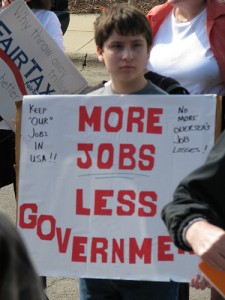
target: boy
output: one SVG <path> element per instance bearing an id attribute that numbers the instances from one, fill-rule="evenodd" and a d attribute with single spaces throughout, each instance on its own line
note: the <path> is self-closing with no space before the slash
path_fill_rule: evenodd
<path id="1" fill-rule="evenodd" d="M 111 81 L 110 84 L 92 93 L 96 94 L 166 94 L 165 92 L 146 79 L 145 80 L 144 74 L 147 60 L 148 60 L 152 41 L 151 30 L 146 21 L 146 17 L 138 10 L 131 6 L 125 5 L 113 5 L 111 8 L 105 9 L 101 15 L 95 20 L 95 39 L 99 61 L 104 62 L 106 68 L 109 73 Z"/>
<path id="2" fill-rule="evenodd" d="M 106 85 L 90 94 L 106 95 L 113 94 L 166 94 L 166 93 L 144 77 L 144 73 L 152 41 L 151 30 L 145 15 L 135 8 L 124 4 L 125 5 L 114 5 L 104 10 L 102 14 L 95 20 L 95 39 L 99 60 L 104 63 L 111 79 Z M 103 300 L 107 299 L 114 300 L 121 300 L 119 299 L 130 300 L 176 300 L 178 292 L 178 284 L 174 282 L 159 282 L 141 281 L 81 278 L 80 281 L 80 300 Z"/>

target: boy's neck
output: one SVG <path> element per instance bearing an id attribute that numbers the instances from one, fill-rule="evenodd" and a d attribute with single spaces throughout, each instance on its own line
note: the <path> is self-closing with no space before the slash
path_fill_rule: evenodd
<path id="1" fill-rule="evenodd" d="M 143 77 L 144 78 L 142 78 L 127 82 L 126 81 L 121 82 L 121 80 L 111 79 L 111 87 L 114 92 L 118 94 L 131 94 L 136 93 L 142 90 L 146 86 L 148 81 Z"/>

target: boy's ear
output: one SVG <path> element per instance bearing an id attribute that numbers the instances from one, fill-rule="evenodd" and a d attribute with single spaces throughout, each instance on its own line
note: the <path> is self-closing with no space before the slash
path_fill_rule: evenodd
<path id="1" fill-rule="evenodd" d="M 103 51 L 98 45 L 97 48 L 98 59 L 100 62 L 104 62 Z"/>

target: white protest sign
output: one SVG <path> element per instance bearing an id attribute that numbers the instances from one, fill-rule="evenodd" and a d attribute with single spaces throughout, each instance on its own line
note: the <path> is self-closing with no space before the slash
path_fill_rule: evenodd
<path id="1" fill-rule="evenodd" d="M 0 67 L 1 71 L 0 78 L 0 114 L 12 128 L 14 131 L 14 126 L 12 122 L 15 118 L 15 101 L 21 100 L 23 95 L 32 94 L 32 95 L 45 94 L 78 94 L 87 84 L 86 80 L 81 75 L 70 60 L 46 31 L 23 0 L 19 0 L 14 2 L 6 9 L 1 12 L 0 17 Z"/>
<path id="2" fill-rule="evenodd" d="M 189 280 L 197 271 L 197 258 L 192 254 L 179 251 L 172 243 L 160 216 L 162 207 L 171 200 L 174 189 L 180 179 L 203 162 L 214 141 L 216 96 L 182 96 L 152 95 L 102 96 L 78 95 L 76 96 L 25 96 L 22 106 L 22 113 L 18 205 L 18 225 L 27 244 L 32 257 L 41 275 L 56 276 L 115 278 L 167 281 L 173 279 L 180 281 Z"/>

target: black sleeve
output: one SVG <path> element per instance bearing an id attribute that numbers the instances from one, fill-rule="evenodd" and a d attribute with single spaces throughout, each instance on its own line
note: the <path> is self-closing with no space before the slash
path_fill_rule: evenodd
<path id="1" fill-rule="evenodd" d="M 183 179 L 176 189 L 174 193 L 173 201 L 165 206 L 162 211 L 162 217 L 176 246 L 177 246 L 185 250 L 190 250 L 183 241 L 182 234 L 184 227 L 192 220 L 199 217 L 205 218 L 211 223 L 225 229 L 225 132 L 224 132 L 214 146 L 209 155 L 205 164 Z"/>
<path id="2" fill-rule="evenodd" d="M 149 71 L 145 74 L 145 78 L 149 80 L 159 87 L 165 91 L 169 94 L 189 94 L 189 92 L 183 87 L 174 79 L 169 77 L 163 76 L 157 73 L 150 71 Z"/>

